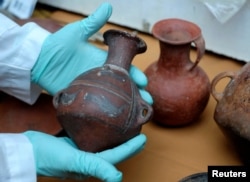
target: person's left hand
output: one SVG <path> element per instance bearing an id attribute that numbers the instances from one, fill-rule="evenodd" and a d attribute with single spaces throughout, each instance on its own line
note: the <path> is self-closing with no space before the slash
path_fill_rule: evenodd
<path id="1" fill-rule="evenodd" d="M 35 158 L 37 173 L 38 175 L 58 177 L 61 178 L 68 178 L 83 179 L 87 177 L 92 176 L 100 179 L 107 182 L 118 182 L 122 181 L 122 173 L 116 169 L 114 165 L 122 161 L 127 159 L 141 151 L 144 147 L 146 141 L 146 137 L 144 134 L 140 134 L 126 142 L 112 149 L 106 150 L 99 153 L 92 153 L 86 152 L 79 150 L 75 144 L 70 138 L 66 137 L 57 137 L 47 134 L 41 132 L 33 131 L 28 131 L 23 133 L 28 137 L 33 147 L 33 150 Z"/>
<path id="2" fill-rule="evenodd" d="M 31 77 L 32 81 L 39 85 L 49 93 L 53 95 L 59 91 L 65 88 L 78 76 L 82 73 L 96 67 L 102 66 L 107 58 L 107 52 L 94 46 L 94 45 L 88 42 L 88 39 L 102 27 L 108 20 L 112 13 L 112 6 L 108 3 L 103 3 L 94 13 L 87 18 L 67 25 L 58 31 L 48 36 L 44 42 L 38 59 L 33 68 Z M 143 99 L 151 105 L 153 102 L 151 95 L 143 89 L 147 84 L 147 79 L 144 73 L 132 65 L 130 71 L 130 76 L 140 89 L 140 92 Z"/>

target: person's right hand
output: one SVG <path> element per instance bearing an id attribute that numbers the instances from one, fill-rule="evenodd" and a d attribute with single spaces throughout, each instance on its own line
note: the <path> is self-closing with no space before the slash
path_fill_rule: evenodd
<path id="1" fill-rule="evenodd" d="M 48 36 L 43 43 L 41 51 L 36 63 L 32 69 L 32 81 L 40 86 L 50 94 L 55 95 L 59 91 L 68 87 L 75 78 L 81 74 L 93 68 L 102 66 L 105 62 L 107 58 L 107 51 L 98 48 L 88 41 L 93 34 L 100 30 L 101 27 L 105 25 L 112 13 L 112 5 L 106 2 L 100 5 L 97 10 L 86 18 L 82 20 L 70 23 L 54 33 Z M 132 65 L 129 71 L 131 79 L 132 79 L 139 89 L 141 96 L 147 103 L 152 104 L 153 100 L 150 94 L 144 89 L 148 83 L 147 77 L 145 75 L 140 69 Z"/>
<path id="2" fill-rule="evenodd" d="M 64 178 L 68 178 L 83 179 L 92 176 L 100 179 L 107 182 L 118 182 L 122 181 L 122 173 L 116 169 L 114 165 L 135 155 L 143 149 L 146 141 L 146 137 L 143 133 L 118 146 L 112 149 L 106 150 L 102 152 L 98 153 L 94 153 L 86 152 L 79 150 L 75 144 L 70 138 L 66 137 L 57 137 L 47 134 L 41 132 L 33 131 L 28 131 L 23 134 L 28 137 L 33 147 L 34 157 L 35 157 L 37 173 L 38 175 L 49 176 Z"/>

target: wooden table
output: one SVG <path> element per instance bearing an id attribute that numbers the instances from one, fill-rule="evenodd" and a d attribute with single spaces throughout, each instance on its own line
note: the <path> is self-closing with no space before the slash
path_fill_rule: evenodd
<path id="1" fill-rule="evenodd" d="M 124 182 L 149 182 L 162 181 L 175 182 L 188 175 L 200 172 L 206 172 L 208 165 L 240 165 L 242 164 L 230 143 L 223 135 L 216 124 L 213 118 L 216 102 L 211 95 L 208 105 L 199 120 L 199 121 L 191 125 L 179 128 L 167 128 L 161 127 L 150 122 L 143 126 L 142 133 L 146 134 L 148 139 L 145 149 L 138 155 L 118 165 L 117 168 L 123 172 L 124 178 Z M 232 70 L 239 70 L 243 64 L 232 59 L 212 54 L 207 52 L 204 56 L 199 64 L 205 71 L 211 80 L 218 74 L 221 72 Z M 133 64 L 143 70 L 158 58 L 159 54 L 159 50 L 158 41 L 150 35 L 139 33 L 138 36 L 142 38 L 148 44 L 148 49 L 146 53 L 136 56 L 133 62 Z M 82 18 L 81 16 L 61 11 L 56 11 L 51 14 L 51 18 L 54 19 L 66 22 L 71 22 Z M 129 31 L 133 31 L 123 27 L 107 24 L 100 30 L 103 32 L 108 29 L 114 28 L 117 29 L 125 29 Z M 58 182 L 62 180 L 46 177 L 39 177 L 38 182 Z M 218 91 L 223 91 L 227 81 L 221 81 L 218 85 Z M 191 53 L 191 58 L 194 59 L 196 55 L 195 49 Z M 88 179 L 88 182 L 99 181 L 95 179 Z M 63 182 L 72 182 L 75 180 L 63 180 Z M 105 48 L 105 46 L 99 45 L 98 46 Z"/>

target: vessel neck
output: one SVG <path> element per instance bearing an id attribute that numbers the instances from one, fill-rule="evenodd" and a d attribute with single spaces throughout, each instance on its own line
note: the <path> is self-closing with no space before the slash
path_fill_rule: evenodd
<path id="1" fill-rule="evenodd" d="M 107 41 L 108 47 L 109 47 L 107 60 L 106 62 L 107 64 L 111 64 L 122 67 L 123 68 L 126 70 L 129 70 L 131 63 L 134 57 L 137 53 L 137 44 L 136 42 L 132 40 L 128 40 L 124 37 L 113 37 L 112 39 L 108 40 Z"/>
<path id="2" fill-rule="evenodd" d="M 165 67 L 183 67 L 183 65 L 186 65 L 189 61 L 190 63 L 190 53 L 191 45 L 190 43 L 178 45 L 171 44 L 160 41 L 160 52 L 159 61 L 158 63 Z"/>

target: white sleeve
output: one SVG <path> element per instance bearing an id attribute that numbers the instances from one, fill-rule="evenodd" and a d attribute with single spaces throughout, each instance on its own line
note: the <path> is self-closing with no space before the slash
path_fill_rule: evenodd
<path id="1" fill-rule="evenodd" d="M 31 83 L 31 71 L 39 55 L 41 48 L 42 44 L 45 39 L 49 34 L 49 32 L 43 29 L 34 23 L 28 23 L 21 27 L 11 20 L 6 17 L 0 13 L 0 90 L 1 90 L 21 100 L 30 104 L 34 103 L 38 97 L 42 89 L 37 85 Z"/>
<path id="2" fill-rule="evenodd" d="M 0 134 L 0 181 L 3 182 L 36 182 L 36 170 L 34 156 L 32 146 L 28 139 L 25 135 L 21 134 Z"/>

